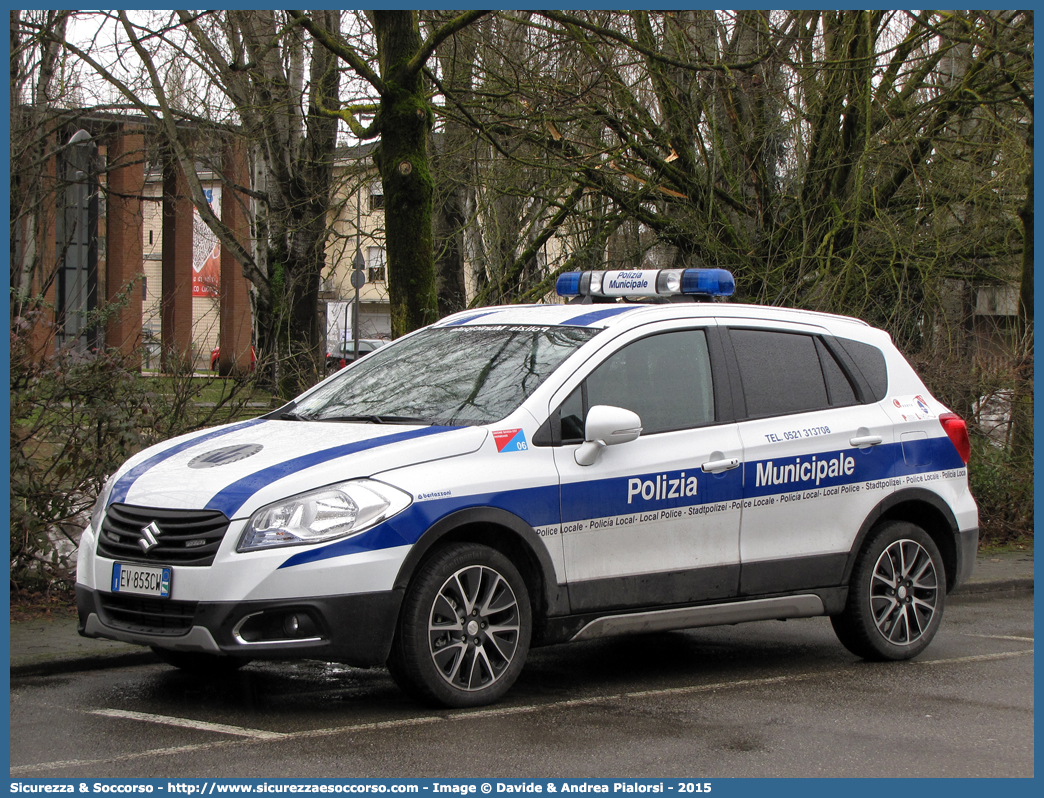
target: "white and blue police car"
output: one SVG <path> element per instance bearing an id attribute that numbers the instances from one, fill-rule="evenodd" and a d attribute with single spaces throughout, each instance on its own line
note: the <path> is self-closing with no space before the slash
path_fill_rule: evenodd
<path id="1" fill-rule="evenodd" d="M 77 589 L 80 634 L 148 645 L 167 663 L 189 669 L 231 669 L 251 659 L 308 658 L 366 666 L 387 664 L 399 685 L 422 700 L 461 708 L 495 701 L 515 682 L 531 646 L 615 635 L 750 621 L 828 615 L 844 647 L 864 658 L 895 661 L 920 654 L 939 629 L 946 595 L 971 573 L 978 541 L 977 509 L 968 487 L 969 440 L 964 423 L 933 397 L 884 332 L 857 320 L 814 312 L 685 299 L 723 297 L 734 292 L 729 272 L 713 269 L 567 273 L 557 283 L 568 304 L 485 308 L 458 313 L 375 351 L 266 417 L 181 436 L 135 455 L 108 480 L 79 546 Z"/>

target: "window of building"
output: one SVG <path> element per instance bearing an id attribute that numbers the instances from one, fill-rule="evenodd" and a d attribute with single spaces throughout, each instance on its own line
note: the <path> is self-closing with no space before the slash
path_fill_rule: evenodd
<path id="1" fill-rule="evenodd" d="M 369 211 L 382 210 L 385 206 L 385 200 L 383 192 L 383 187 L 377 185 L 371 187 L 369 193 L 369 203 L 368 207 Z"/>
<path id="2" fill-rule="evenodd" d="M 367 268 L 367 281 L 371 283 L 386 281 L 385 253 L 382 247 L 371 246 L 367 248 L 366 260 Z"/>

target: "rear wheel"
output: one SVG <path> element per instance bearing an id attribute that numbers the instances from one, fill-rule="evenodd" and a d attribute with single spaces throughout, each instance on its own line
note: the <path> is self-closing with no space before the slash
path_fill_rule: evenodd
<path id="1" fill-rule="evenodd" d="M 188 672 L 200 674 L 217 674 L 230 673 L 249 663 L 251 659 L 240 657 L 222 656 L 200 652 L 181 651 L 152 646 L 152 650 L 164 663 Z"/>
<path id="2" fill-rule="evenodd" d="M 528 652 L 532 623 L 528 592 L 521 575 L 506 556 L 490 548 L 476 544 L 450 544 L 422 566 L 407 593 L 388 665 L 393 677 L 404 690 L 417 699 L 450 707 L 473 707 L 495 702 L 510 688 L 520 672 Z"/>
<path id="3" fill-rule="evenodd" d="M 846 608 L 842 614 L 831 618 L 837 637 L 849 651 L 863 658 L 874 660 L 900 660 L 912 658 L 923 651 L 934 637 L 942 619 L 946 591 L 945 572 L 939 549 L 924 530 L 908 522 L 891 521 L 881 524 L 871 534 L 857 558 L 853 571 Z"/>

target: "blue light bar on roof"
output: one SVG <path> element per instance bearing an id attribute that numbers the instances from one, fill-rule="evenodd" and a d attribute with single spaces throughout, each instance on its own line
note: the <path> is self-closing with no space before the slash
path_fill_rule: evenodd
<path id="1" fill-rule="evenodd" d="M 567 272 L 560 275 L 556 284 L 556 290 L 559 296 L 632 297 L 660 297 L 678 295 L 731 296 L 735 290 L 735 282 L 731 273 L 723 269 L 671 269 L 665 270 L 604 271 Z"/>

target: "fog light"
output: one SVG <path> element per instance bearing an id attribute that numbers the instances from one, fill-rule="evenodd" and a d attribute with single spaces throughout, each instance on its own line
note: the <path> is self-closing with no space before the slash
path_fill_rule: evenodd
<path id="1" fill-rule="evenodd" d="M 239 643 L 248 645 L 287 642 L 297 643 L 322 640 L 322 634 L 319 624 L 307 608 L 291 609 L 274 608 L 249 615 L 240 620 L 233 630 L 233 635 Z"/>

